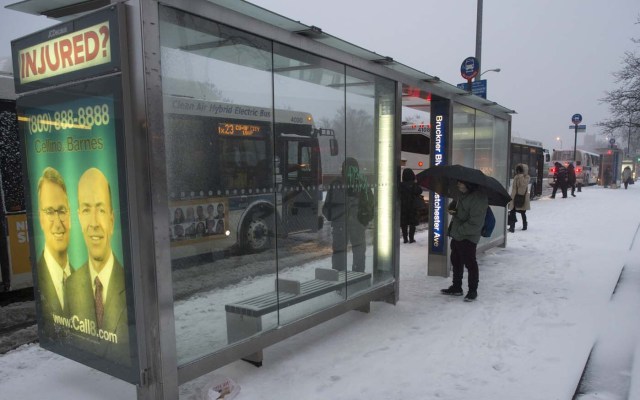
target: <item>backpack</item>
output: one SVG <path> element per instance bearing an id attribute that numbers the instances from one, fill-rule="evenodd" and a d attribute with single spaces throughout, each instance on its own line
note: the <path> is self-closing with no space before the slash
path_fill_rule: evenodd
<path id="1" fill-rule="evenodd" d="M 490 237 L 495 227 L 496 221 L 495 217 L 490 206 L 488 206 L 486 212 L 485 217 L 484 224 L 481 231 L 481 236 L 484 237 Z"/>

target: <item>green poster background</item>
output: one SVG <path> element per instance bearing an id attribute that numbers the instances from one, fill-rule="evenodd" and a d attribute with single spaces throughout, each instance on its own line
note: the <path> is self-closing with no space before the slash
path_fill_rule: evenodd
<path id="1" fill-rule="evenodd" d="M 113 96 L 83 98 L 65 102 L 49 104 L 43 107 L 25 109 L 24 116 L 30 121 L 23 121 L 27 124 L 25 143 L 27 152 L 28 172 L 31 195 L 32 211 L 36 256 L 40 256 L 44 247 L 44 236 L 40 228 L 38 197 L 38 182 L 45 167 L 52 167 L 59 171 L 65 181 L 70 207 L 71 226 L 69 250 L 69 257 L 72 267 L 77 270 L 86 262 L 88 256 L 78 217 L 78 182 L 81 175 L 89 168 L 94 167 L 99 169 L 105 176 L 110 185 L 112 202 L 114 213 L 114 231 L 111 241 L 113 252 L 117 259 L 123 262 L 121 221 L 118 178 L 117 149 L 115 128 L 116 124 Z"/>
<path id="2" fill-rule="evenodd" d="M 139 381 L 133 288 L 130 255 L 125 179 L 125 166 L 123 156 L 125 136 L 123 114 L 122 85 L 121 76 L 112 76 L 22 96 L 18 101 L 18 115 L 21 140 L 25 156 L 26 193 L 34 283 L 36 287 L 36 306 L 38 314 L 40 346 L 134 384 Z M 110 242 L 115 261 L 103 315 L 109 326 L 98 327 L 92 295 L 87 297 L 86 287 L 93 293 L 88 268 L 84 273 L 81 269 L 89 258 L 78 215 L 78 181 L 88 168 L 99 169 L 109 183 L 113 213 L 113 232 Z M 61 315 L 46 307 L 52 304 L 45 293 L 49 286 L 40 287 L 38 267 L 45 245 L 45 239 L 40 222 L 38 182 L 46 167 L 55 168 L 63 177 L 67 191 L 70 223 L 68 255 L 70 263 L 74 270 L 65 287 L 65 297 L 70 296 Z"/>

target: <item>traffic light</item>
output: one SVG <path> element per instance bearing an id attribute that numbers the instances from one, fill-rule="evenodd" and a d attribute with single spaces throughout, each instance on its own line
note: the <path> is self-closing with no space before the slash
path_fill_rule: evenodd
<path id="1" fill-rule="evenodd" d="M 640 163 L 640 156 L 637 156 L 637 162 Z"/>

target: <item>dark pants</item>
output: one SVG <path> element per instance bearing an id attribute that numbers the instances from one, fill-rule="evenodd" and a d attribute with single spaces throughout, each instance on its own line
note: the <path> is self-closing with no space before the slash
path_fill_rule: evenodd
<path id="1" fill-rule="evenodd" d="M 477 244 L 467 240 L 459 241 L 452 239 L 451 244 L 451 255 L 450 257 L 453 269 L 453 286 L 457 288 L 462 288 L 462 283 L 464 271 L 464 267 L 466 267 L 468 271 L 468 287 L 469 291 L 476 291 L 478 287 L 479 277 L 479 271 L 476 256 L 476 252 Z"/>
<path id="2" fill-rule="evenodd" d="M 514 214 L 518 213 L 520 214 L 522 219 L 523 227 L 527 227 L 527 223 L 526 210 L 517 210 L 513 209 L 509 211 L 510 215 L 509 217 L 509 221 L 514 221 L 509 223 L 509 224 L 512 229 L 515 227 L 516 215 Z"/>
<path id="3" fill-rule="evenodd" d="M 626 190 L 628 187 L 629 182 L 630 178 L 625 180 L 624 181 L 624 186 Z"/>
<path id="4" fill-rule="evenodd" d="M 562 197 L 565 198 L 567 197 L 567 183 L 563 184 L 555 183 L 553 187 L 552 196 L 550 197 L 555 197 L 558 188 L 559 186 L 561 190 L 563 195 Z"/>
<path id="5" fill-rule="evenodd" d="M 333 251 L 332 258 L 332 268 L 338 270 L 343 271 L 347 269 L 347 246 L 350 241 L 353 254 L 353 271 L 364 272 L 365 268 L 365 253 L 366 249 L 365 236 L 365 228 L 358 222 L 350 220 L 348 224 L 344 222 L 332 223 L 332 247 Z"/>
<path id="6" fill-rule="evenodd" d="M 415 242 L 414 237 L 416 229 L 416 225 L 403 225 L 401 226 L 403 238 L 405 243 L 409 240 L 411 242 Z"/>

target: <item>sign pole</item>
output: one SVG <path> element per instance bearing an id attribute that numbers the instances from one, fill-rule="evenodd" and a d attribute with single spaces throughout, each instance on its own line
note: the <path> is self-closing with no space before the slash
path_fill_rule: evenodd
<path id="1" fill-rule="evenodd" d="M 579 127 L 579 125 L 582 121 L 582 115 L 577 113 L 576 113 L 571 118 L 574 125 L 574 132 L 575 130 L 574 139 L 574 145 L 573 158 L 574 162 L 576 160 L 577 152 L 577 135 Z"/>
<path id="2" fill-rule="evenodd" d="M 578 124 L 575 124 L 574 142 L 574 149 L 573 156 L 573 160 L 576 160 L 577 152 L 577 138 L 578 128 Z"/>

